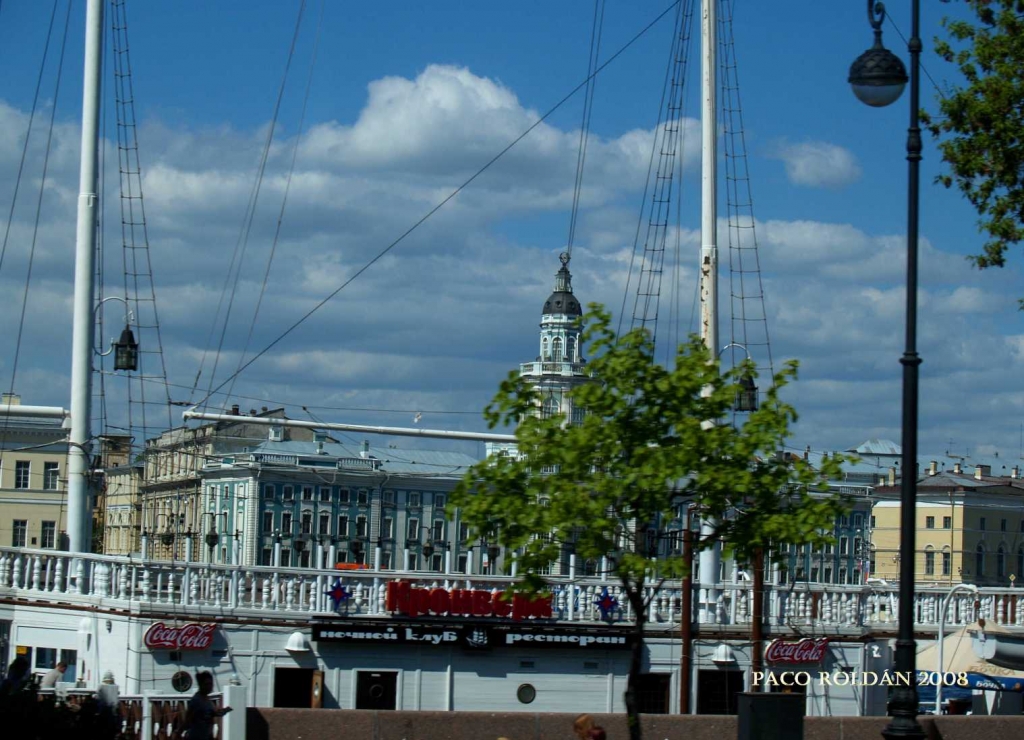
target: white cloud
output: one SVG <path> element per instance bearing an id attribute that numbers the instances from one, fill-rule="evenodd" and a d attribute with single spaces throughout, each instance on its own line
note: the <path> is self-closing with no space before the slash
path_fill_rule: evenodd
<path id="1" fill-rule="evenodd" d="M 788 178 L 793 184 L 811 187 L 839 188 L 852 183 L 860 177 L 861 170 L 854 155 L 845 148 L 825 142 L 808 141 L 800 143 L 780 143 L 774 149 L 772 156 L 784 162 Z"/>

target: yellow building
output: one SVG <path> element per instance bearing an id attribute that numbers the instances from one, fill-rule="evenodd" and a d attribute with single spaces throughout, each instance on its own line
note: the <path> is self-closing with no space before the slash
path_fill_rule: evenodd
<path id="1" fill-rule="evenodd" d="M 969 583 L 981 586 L 1010 586 L 1024 574 L 1024 484 L 1015 468 L 1011 477 L 994 477 L 987 466 L 979 466 L 967 472 L 958 465 L 947 471 L 938 471 L 934 462 L 917 482 L 915 581 L 922 586 Z M 871 577 L 895 581 L 899 576 L 900 535 L 900 491 L 898 485 L 890 484 L 875 488 L 876 501 L 872 507 Z"/>
<path id="2" fill-rule="evenodd" d="M 67 523 L 66 475 L 68 446 L 66 442 L 67 432 L 60 420 L 17 415 L 15 407 L 8 416 L 0 416 L 0 542 L 5 546 L 40 548 L 61 548 L 64 539 Z M 4 393 L 0 405 L 20 406 L 20 396 Z"/>
<path id="3" fill-rule="evenodd" d="M 141 483 L 144 466 L 139 463 L 131 465 L 123 465 L 105 469 L 104 473 L 103 520 L 103 553 L 110 555 L 129 555 L 141 553 Z"/>

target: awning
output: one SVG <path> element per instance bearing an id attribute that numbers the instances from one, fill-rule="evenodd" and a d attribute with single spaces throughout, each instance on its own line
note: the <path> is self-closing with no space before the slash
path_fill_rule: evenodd
<path id="1" fill-rule="evenodd" d="M 969 689 L 1008 691 L 1024 691 L 1024 671 L 1019 671 L 996 665 L 977 655 L 971 633 L 982 629 L 976 623 L 959 628 L 943 639 L 942 673 L 967 674 Z M 938 644 L 934 643 L 917 653 L 916 660 L 919 682 L 935 684 L 940 667 L 938 663 Z M 951 687 L 944 687 L 944 696 Z"/>

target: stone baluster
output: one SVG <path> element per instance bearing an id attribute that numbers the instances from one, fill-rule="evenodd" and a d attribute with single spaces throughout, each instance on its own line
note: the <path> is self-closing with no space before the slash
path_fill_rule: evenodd
<path id="1" fill-rule="evenodd" d="M 377 604 L 377 614 L 383 615 L 387 613 L 386 594 L 386 586 L 384 582 L 376 585 L 376 592 L 375 596 Z M 453 583 L 453 588 L 457 587 L 457 583 Z"/>
<path id="2" fill-rule="evenodd" d="M 0 587 L 7 587 L 11 585 L 9 576 L 10 558 L 6 552 L 0 552 Z"/>
<path id="3" fill-rule="evenodd" d="M 176 588 L 176 577 L 173 571 L 169 571 L 167 577 L 166 600 L 168 604 L 174 604 L 176 600 L 175 598 Z"/>
<path id="4" fill-rule="evenodd" d="M 280 576 L 276 569 L 275 570 L 272 577 L 272 593 L 273 597 L 272 602 L 275 609 L 277 608 L 280 602 L 281 589 L 280 586 Z"/>
<path id="5" fill-rule="evenodd" d="M 85 591 L 85 583 L 86 579 L 85 574 L 85 563 L 84 558 L 77 558 L 76 575 L 76 585 L 75 589 L 77 594 L 82 595 Z"/>
<path id="6" fill-rule="evenodd" d="M 363 581 L 359 579 L 353 589 L 354 596 L 353 599 L 356 605 L 357 613 L 366 613 L 369 608 L 369 589 L 365 587 Z"/>
<path id="7" fill-rule="evenodd" d="M 42 590 L 47 591 L 52 591 L 52 579 L 56 558 L 49 557 L 46 558 L 43 571 Z"/>
<path id="8" fill-rule="evenodd" d="M 12 572 L 12 581 L 11 586 L 16 589 L 21 587 L 22 565 L 22 556 L 18 554 L 14 556 L 14 560 Z"/>
<path id="9" fill-rule="evenodd" d="M 104 563 L 97 563 L 95 570 L 95 581 L 94 585 L 96 594 L 101 598 L 107 598 L 110 594 L 110 568 L 108 564 Z"/>
<path id="10" fill-rule="evenodd" d="M 41 558 L 37 555 L 32 557 L 32 577 L 31 586 L 32 590 L 38 591 L 41 590 L 42 578 L 41 579 L 42 573 L 41 574 L 42 567 Z"/>
<path id="11" fill-rule="evenodd" d="M 716 616 L 718 623 L 723 624 L 725 623 L 727 616 L 724 594 L 720 592 L 716 599 Z"/>
<path id="12" fill-rule="evenodd" d="M 140 601 L 149 601 L 150 597 L 150 571 L 148 567 L 142 566 L 141 588 Z"/>
<path id="13" fill-rule="evenodd" d="M 319 602 L 323 589 L 319 587 L 320 585 L 320 577 L 318 576 L 310 583 L 310 588 L 308 606 L 309 611 L 314 613 L 319 611 Z"/>
<path id="14" fill-rule="evenodd" d="M 118 595 L 121 600 L 129 600 L 128 587 L 128 566 L 122 565 L 119 570 L 118 589 Z"/>
<path id="15" fill-rule="evenodd" d="M 219 570 L 211 574 L 214 606 L 218 607 L 222 606 L 223 598 L 223 591 L 224 585 L 223 580 L 223 572 Z"/>
<path id="16" fill-rule="evenodd" d="M 261 593 L 262 600 L 261 607 L 264 609 L 270 608 L 271 600 L 271 590 L 272 580 L 264 576 L 262 580 L 262 595 Z"/>
<path id="17" fill-rule="evenodd" d="M 59 556 L 56 560 L 52 584 L 52 592 L 56 593 L 60 593 L 63 591 L 64 583 L 64 565 L 65 559 Z"/>
<path id="18" fill-rule="evenodd" d="M 290 611 L 293 609 L 295 601 L 296 591 L 295 577 L 289 577 L 286 588 L 286 609 Z"/>

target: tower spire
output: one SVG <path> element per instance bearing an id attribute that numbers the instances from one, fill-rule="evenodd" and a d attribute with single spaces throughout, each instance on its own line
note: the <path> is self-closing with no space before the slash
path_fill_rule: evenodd
<path id="1" fill-rule="evenodd" d="M 556 292 L 572 293 L 571 278 L 571 274 L 568 269 L 568 265 L 572 256 L 567 252 L 562 252 L 559 256 L 561 267 L 556 275 L 554 290 Z"/>

